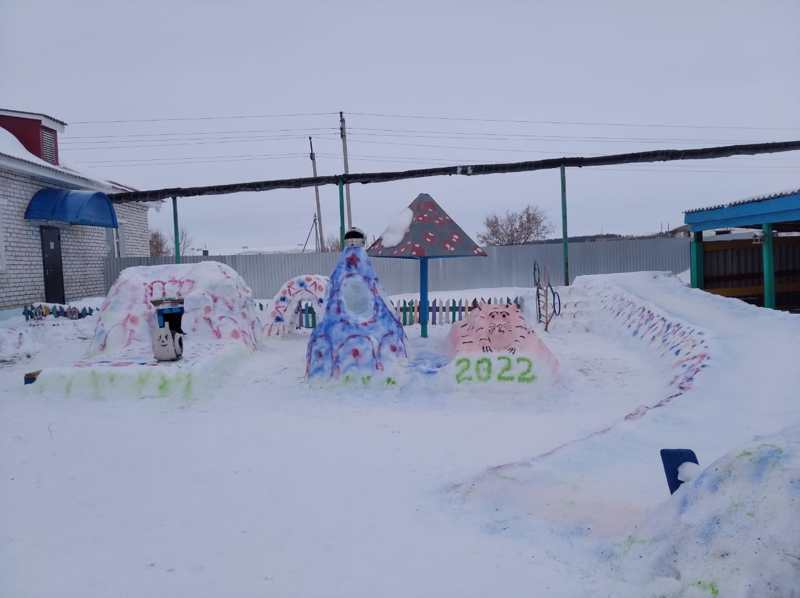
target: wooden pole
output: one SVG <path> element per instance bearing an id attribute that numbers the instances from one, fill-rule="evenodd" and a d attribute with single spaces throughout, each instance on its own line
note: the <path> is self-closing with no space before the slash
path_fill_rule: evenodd
<path id="1" fill-rule="evenodd" d="M 344 171 L 345 175 L 349 174 L 348 156 L 346 134 L 346 123 L 343 114 L 340 110 L 340 135 L 342 142 Z M 347 225 L 349 229 L 353 226 L 352 222 L 350 190 L 349 182 L 346 185 L 346 203 Z"/>
<path id="2" fill-rule="evenodd" d="M 317 234 L 317 251 L 324 251 L 324 237 L 321 213 L 321 208 L 319 192 L 319 185 L 314 185 L 315 192 L 316 212 Z M 310 152 L 310 157 L 312 164 L 312 170 L 314 178 L 317 178 L 317 171 L 315 154 L 313 148 L 312 138 L 309 136 Z"/>

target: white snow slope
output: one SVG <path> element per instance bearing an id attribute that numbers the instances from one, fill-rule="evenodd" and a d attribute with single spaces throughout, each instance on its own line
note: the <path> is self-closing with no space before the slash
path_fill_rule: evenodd
<path id="1" fill-rule="evenodd" d="M 800 421 L 796 342 L 800 335 L 800 317 L 761 309 L 687 288 L 673 277 L 655 273 L 585 277 L 563 292 L 564 314 L 543 337 L 561 362 L 562 380 L 553 387 L 512 392 L 492 385 L 459 387 L 446 369 L 435 377 L 410 375 L 400 388 L 310 388 L 303 382 L 305 338 L 275 339 L 228 371 L 221 387 L 194 388 L 191 397 L 121 393 L 100 399 L 22 386 L 23 372 L 76 362 L 89 345 L 83 321 L 37 331 L 39 352 L 0 368 L 0 596 L 28 597 L 395 596 L 793 596 L 799 586 L 798 549 L 797 454 L 798 428 L 778 431 Z M 730 453 L 669 498 L 657 450 L 664 448 L 694 448 L 704 468 Z M 411 328 L 411 355 L 436 348 L 448 330 L 437 326 L 427 341 Z M 782 539 L 752 535 L 759 528 L 788 532 Z M 692 362 L 669 352 L 673 346 L 692 354 Z"/>

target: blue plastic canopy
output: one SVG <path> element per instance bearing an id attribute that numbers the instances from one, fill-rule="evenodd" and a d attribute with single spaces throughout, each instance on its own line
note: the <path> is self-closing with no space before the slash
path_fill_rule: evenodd
<path id="1" fill-rule="evenodd" d="M 96 226 L 110 228 L 118 228 L 118 223 L 115 211 L 109 198 L 105 193 L 92 191 L 78 191 L 50 188 L 46 188 L 35 193 L 28 206 L 25 213 L 26 220 L 56 221 L 79 225 Z"/>

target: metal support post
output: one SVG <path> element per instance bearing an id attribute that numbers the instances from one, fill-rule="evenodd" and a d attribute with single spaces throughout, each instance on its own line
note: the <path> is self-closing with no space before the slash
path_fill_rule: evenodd
<path id="1" fill-rule="evenodd" d="M 429 307 L 428 294 L 428 258 L 422 257 L 419 261 L 420 283 L 420 296 L 419 311 L 420 309 L 419 319 L 421 327 L 421 338 L 428 338 L 428 311 Z"/>
<path id="2" fill-rule="evenodd" d="M 763 224 L 762 229 L 763 233 L 762 248 L 764 307 L 774 309 L 776 305 L 775 274 L 774 267 L 774 236 L 771 224 Z"/>
<path id="3" fill-rule="evenodd" d="M 704 258 L 703 235 L 702 231 L 692 232 L 690 247 L 690 268 L 691 288 L 704 289 Z"/>
<path id="4" fill-rule="evenodd" d="M 181 264 L 180 241 L 180 234 L 178 218 L 177 203 L 177 198 L 173 196 L 172 199 L 173 223 L 173 234 L 175 246 L 175 264 Z"/>
<path id="5" fill-rule="evenodd" d="M 569 247 L 568 238 L 567 215 L 566 179 L 565 172 L 565 167 L 561 166 L 560 170 L 561 180 L 561 201 L 562 223 L 562 236 L 563 252 L 564 274 L 564 285 L 567 286 L 570 284 L 569 269 Z"/>
<path id="6" fill-rule="evenodd" d="M 344 183 L 342 178 L 340 178 L 338 183 L 339 201 L 339 208 L 340 230 L 340 245 L 341 249 L 344 249 L 345 224 L 344 189 Z"/>

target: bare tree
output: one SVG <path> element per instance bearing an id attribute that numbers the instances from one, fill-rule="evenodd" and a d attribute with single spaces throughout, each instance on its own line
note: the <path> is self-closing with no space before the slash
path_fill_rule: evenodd
<path id="1" fill-rule="evenodd" d="M 489 215 L 484 221 L 485 230 L 478 235 L 479 243 L 486 245 L 513 245 L 527 243 L 544 238 L 553 230 L 542 210 L 538 207 L 530 205 L 518 212 L 507 211 L 502 217 L 495 214 Z"/>
<path id="2" fill-rule="evenodd" d="M 180 239 L 180 252 L 182 256 L 187 255 L 193 243 L 193 239 L 186 228 L 181 227 L 179 231 Z M 174 254 L 174 249 L 175 245 L 174 234 L 170 234 L 170 238 L 169 255 Z"/>
<path id="3" fill-rule="evenodd" d="M 157 230 L 154 230 L 150 232 L 149 246 L 150 248 L 150 256 L 155 257 L 166 256 L 170 255 L 170 251 L 167 239 L 161 231 Z"/>

